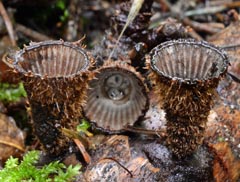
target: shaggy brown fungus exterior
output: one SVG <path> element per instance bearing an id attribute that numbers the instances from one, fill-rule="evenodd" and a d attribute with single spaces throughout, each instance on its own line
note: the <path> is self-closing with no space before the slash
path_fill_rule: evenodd
<path id="1" fill-rule="evenodd" d="M 149 77 L 153 84 L 155 92 L 157 93 L 160 105 L 166 112 L 167 126 L 167 139 L 166 143 L 176 157 L 181 158 L 193 153 L 202 142 L 204 137 L 204 133 L 209 112 L 214 103 L 213 99 L 216 92 L 216 88 L 221 77 L 226 73 L 229 63 L 227 57 L 223 51 L 216 47 L 206 42 L 198 42 L 192 39 L 182 39 L 178 40 L 164 42 L 153 49 L 147 59 L 150 64 L 151 72 Z"/>
<path id="2" fill-rule="evenodd" d="M 30 104 L 34 130 L 41 143 L 48 153 L 57 156 L 69 150 L 70 143 L 71 143 L 70 139 L 61 132 L 61 128 L 75 129 L 79 119 L 82 115 L 82 107 L 85 100 L 86 92 L 88 86 L 87 82 L 91 75 L 88 70 L 91 66 L 91 61 L 83 49 L 75 44 L 59 40 L 61 41 L 47 41 L 36 43 L 32 43 L 15 54 L 13 66 L 20 75 L 27 93 Z"/>
<path id="3" fill-rule="evenodd" d="M 87 96 L 87 101 L 84 107 L 84 112 L 87 118 L 96 125 L 96 127 L 108 132 L 113 133 L 117 133 L 123 131 L 125 126 L 132 125 L 137 121 L 140 116 L 143 116 L 148 108 L 148 100 L 145 87 L 141 75 L 132 67 L 124 63 L 120 63 L 118 60 L 113 62 L 107 61 L 104 65 L 95 72 L 95 78 L 89 82 L 89 88 Z"/>

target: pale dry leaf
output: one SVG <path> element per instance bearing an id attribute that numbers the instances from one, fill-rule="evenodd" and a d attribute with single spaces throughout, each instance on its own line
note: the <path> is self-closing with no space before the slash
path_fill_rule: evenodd
<path id="1" fill-rule="evenodd" d="M 25 140 L 23 131 L 18 128 L 15 123 L 14 119 L 3 114 L 0 114 L 0 160 L 6 161 L 4 160 L 8 159 L 11 156 L 20 156 L 18 155 L 25 151 L 24 139 Z"/>

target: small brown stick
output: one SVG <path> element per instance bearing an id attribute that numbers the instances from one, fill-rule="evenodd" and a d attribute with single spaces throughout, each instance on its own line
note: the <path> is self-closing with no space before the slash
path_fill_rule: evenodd
<path id="1" fill-rule="evenodd" d="M 193 28 L 189 27 L 187 27 L 187 33 L 193 38 L 200 41 L 200 40 L 204 40 L 203 39 Z"/>
<path id="2" fill-rule="evenodd" d="M 24 152 L 25 150 L 23 147 L 14 143 L 5 141 L 4 140 L 0 140 L 0 144 L 2 144 L 13 147 L 19 150 Z"/>
<path id="3" fill-rule="evenodd" d="M 130 171 L 123 165 L 115 159 L 110 157 L 107 157 L 100 160 L 105 160 L 106 159 L 111 160 L 115 162 L 126 171 L 127 171 L 131 178 L 133 178 L 133 174 L 130 172 L 132 171 Z"/>
<path id="4" fill-rule="evenodd" d="M 125 126 L 124 130 L 129 131 L 134 133 L 138 133 L 148 135 L 157 135 L 159 137 L 164 138 L 166 137 L 166 133 L 164 129 L 160 130 L 148 130 L 141 128 L 130 126 L 126 127 Z"/>
<path id="5" fill-rule="evenodd" d="M 221 29 L 215 27 L 215 25 L 213 26 L 210 25 L 212 24 L 204 23 L 198 23 L 200 22 L 193 21 L 188 18 L 185 18 L 182 20 L 183 24 L 184 24 L 191 27 L 197 31 L 200 31 L 205 32 L 210 34 L 214 34 L 219 32 Z"/>
<path id="6" fill-rule="evenodd" d="M 184 16 L 189 16 L 200 15 L 209 14 L 213 14 L 224 11 L 226 8 L 227 10 L 227 7 L 223 5 L 223 6 L 210 7 L 200 8 L 199 9 L 186 11 L 184 14 Z"/>
<path id="7" fill-rule="evenodd" d="M 240 83 L 240 78 L 239 78 L 232 73 L 228 71 L 227 73 L 231 78 L 231 79 L 237 83 Z"/>
<path id="8" fill-rule="evenodd" d="M 225 50 L 233 49 L 234 50 L 238 48 L 240 48 L 240 44 L 231 44 L 227 45 L 224 45 L 218 46 Z"/>
<path id="9" fill-rule="evenodd" d="M 232 2 L 223 4 L 219 6 L 211 6 L 194 10 L 191 10 L 184 13 L 184 16 L 192 16 L 197 15 L 210 14 L 214 14 L 225 10 L 229 8 L 236 8 L 240 7 L 240 2 L 238 1 L 234 2 Z"/>
<path id="10" fill-rule="evenodd" d="M 219 6 L 229 3 L 229 0 L 213 0 L 215 1 L 210 1 L 206 2 L 207 6 L 207 7 L 218 6 Z"/>
<path id="11" fill-rule="evenodd" d="M 239 1 L 235 1 L 235 2 L 226 3 L 225 6 L 229 8 L 239 8 L 240 6 L 240 2 Z"/>
<path id="12" fill-rule="evenodd" d="M 2 1 L 0 1 L 0 13 L 3 18 L 5 24 L 10 38 L 12 45 L 14 46 L 18 45 L 16 44 L 16 40 L 15 33 L 14 32 L 12 23 L 7 13 L 7 12 L 4 7 L 2 3 Z"/>
<path id="13" fill-rule="evenodd" d="M 171 11 L 172 4 L 168 1 L 166 0 L 159 0 L 159 3 L 163 6 L 164 6 L 166 10 L 170 10 Z"/>
<path id="14" fill-rule="evenodd" d="M 62 131 L 64 135 L 72 139 L 79 149 L 85 161 L 85 162 L 89 164 L 91 162 L 91 158 L 89 154 L 88 153 L 85 148 L 88 147 L 88 143 L 87 138 L 82 138 L 82 136 L 78 135 L 78 133 L 69 129 L 65 128 L 62 128 Z"/>
<path id="15" fill-rule="evenodd" d="M 40 41 L 51 40 L 52 38 L 40 33 L 36 31 L 26 27 L 23 25 L 17 23 L 15 29 L 16 27 L 16 31 L 19 32 L 20 32 L 33 39 L 36 41 Z"/>
<path id="16" fill-rule="evenodd" d="M 89 164 L 91 162 L 91 158 L 87 151 L 86 150 L 84 146 L 79 139 L 73 139 L 75 143 L 78 147 L 81 152 L 82 155 L 86 163 Z"/>

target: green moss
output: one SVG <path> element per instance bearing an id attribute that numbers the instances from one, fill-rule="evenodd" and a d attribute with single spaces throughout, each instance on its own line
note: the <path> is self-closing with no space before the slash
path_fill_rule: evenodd
<path id="1" fill-rule="evenodd" d="M 9 182 L 17 182 L 21 181 L 30 182 L 34 181 L 35 182 L 68 182 L 73 181 L 76 175 L 78 174 L 81 167 L 80 165 L 66 167 L 66 166 L 58 161 L 52 162 L 50 164 L 46 165 L 41 168 L 37 168 L 35 165 L 37 162 L 39 158 L 39 151 L 30 151 L 24 156 L 22 161 L 21 162 L 16 158 L 10 157 L 7 161 L 4 168 L 0 171 L 0 181 Z"/>
<path id="2" fill-rule="evenodd" d="M 91 124 L 87 121 L 84 119 L 82 119 L 81 122 L 82 123 L 77 126 L 77 132 L 81 132 L 85 133 L 91 126 Z"/>
<path id="3" fill-rule="evenodd" d="M 14 102 L 19 101 L 22 97 L 26 97 L 27 95 L 25 91 L 22 83 L 20 83 L 17 85 L 10 84 L 6 83 L 0 83 L 0 101 L 5 102 L 3 103 Z"/>

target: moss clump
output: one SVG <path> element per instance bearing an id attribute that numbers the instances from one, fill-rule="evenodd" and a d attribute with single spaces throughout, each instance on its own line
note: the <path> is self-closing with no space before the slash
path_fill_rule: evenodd
<path id="1" fill-rule="evenodd" d="M 26 97 L 27 96 L 26 91 L 25 91 L 22 83 L 20 83 L 17 85 L 10 84 L 6 83 L 0 83 L 0 100 L 4 102 L 4 103 L 13 102 L 19 101 L 22 97 Z"/>
<path id="2" fill-rule="evenodd" d="M 24 181 L 29 182 L 34 181 L 55 182 L 67 182 L 74 181 L 76 175 L 78 174 L 81 167 L 80 165 L 66 167 L 65 165 L 57 161 L 49 163 L 49 164 L 39 168 L 35 166 L 39 158 L 39 151 L 30 151 L 24 156 L 22 161 L 21 162 L 16 158 L 10 157 L 6 162 L 5 167 L 1 170 L 0 171 L 0 181 L 9 182 L 15 182 Z"/>

